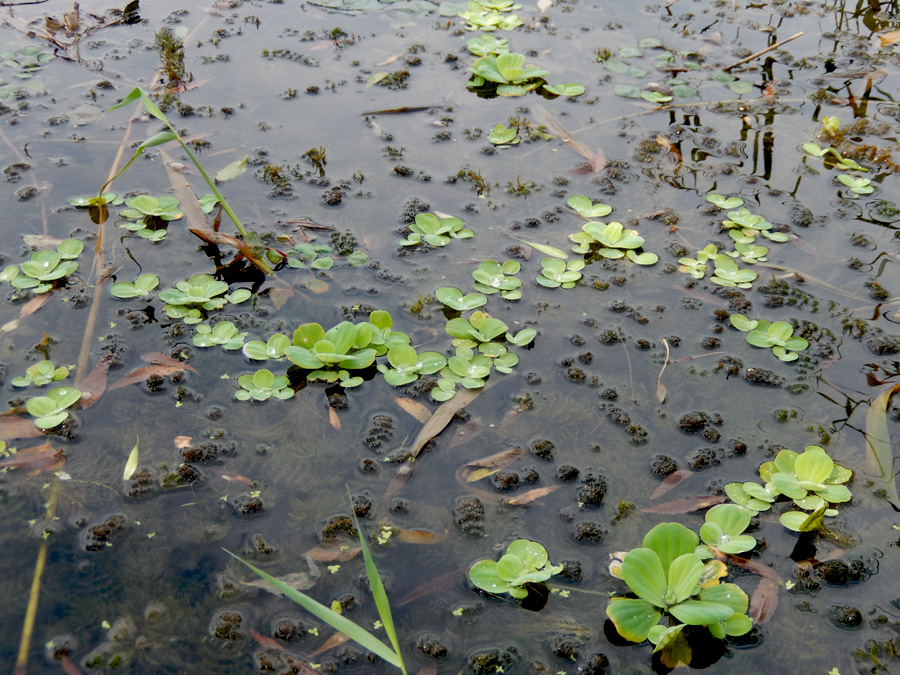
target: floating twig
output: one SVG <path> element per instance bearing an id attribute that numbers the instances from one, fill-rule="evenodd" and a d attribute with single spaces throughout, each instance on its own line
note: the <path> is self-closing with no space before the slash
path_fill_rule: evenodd
<path id="1" fill-rule="evenodd" d="M 727 72 L 737 67 L 755 59 L 762 55 L 781 47 L 787 43 L 805 34 L 802 31 L 786 39 L 776 43 L 735 63 L 722 69 L 723 71 Z"/>

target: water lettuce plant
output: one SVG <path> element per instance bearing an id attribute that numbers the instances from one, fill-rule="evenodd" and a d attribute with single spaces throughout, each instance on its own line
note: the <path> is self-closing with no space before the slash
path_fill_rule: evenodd
<path id="1" fill-rule="evenodd" d="M 252 296 L 251 292 L 246 289 L 237 289 L 231 293 L 227 293 L 229 287 L 227 283 L 217 280 L 210 275 L 204 274 L 192 275 L 188 280 L 177 282 L 175 288 L 162 291 L 158 296 L 165 304 L 166 315 L 174 319 L 182 319 L 185 323 L 192 324 L 201 323 L 205 311 L 223 308 L 226 303 L 238 304 L 247 300 Z"/>
<path id="2" fill-rule="evenodd" d="M 430 213 L 420 213 L 415 216 L 415 221 L 408 226 L 411 232 L 400 244 L 404 246 L 414 246 L 424 242 L 432 246 L 439 247 L 444 246 L 450 242 L 451 238 L 463 239 L 472 237 L 474 233 L 470 230 L 465 228 L 465 224 L 461 219 L 453 217 L 442 218 Z"/>
<path id="3" fill-rule="evenodd" d="M 406 334 L 392 330 L 392 319 L 389 313 L 379 310 L 371 313 L 369 321 L 356 324 L 344 321 L 326 331 L 317 323 L 302 324 L 293 333 L 291 345 L 284 349 L 284 355 L 296 365 L 311 371 L 307 376 L 309 380 L 323 380 L 330 383 L 338 381 L 344 387 L 358 386 L 364 379 L 359 376 L 351 376 L 348 371 L 364 369 L 372 365 L 376 356 L 386 354 L 391 347 L 409 345 L 410 339 Z"/>
<path id="4" fill-rule="evenodd" d="M 16 265 L 7 266 L 0 275 L 0 281 L 8 281 L 13 287 L 23 290 L 30 290 L 37 294 L 44 293 L 61 284 L 66 277 L 74 273 L 78 266 L 74 259 L 78 257 L 83 250 L 84 244 L 78 239 L 68 239 L 59 243 L 55 251 L 47 250 L 39 250 L 33 253 L 29 260 Z"/>
<path id="5" fill-rule="evenodd" d="M 746 340 L 752 345 L 764 348 L 770 348 L 775 356 L 786 363 L 799 359 L 798 351 L 803 351 L 809 347 L 809 342 L 804 338 L 793 335 L 793 326 L 784 320 L 773 323 L 765 320 L 751 320 L 740 314 L 735 313 L 729 316 L 730 323 L 736 328 L 747 333 Z"/>
<path id="6" fill-rule="evenodd" d="M 142 298 L 150 296 L 152 291 L 158 286 L 160 281 L 157 275 L 149 273 L 145 273 L 138 276 L 134 282 L 120 281 L 115 282 L 110 288 L 109 292 L 114 297 L 122 299 Z"/>
<path id="7" fill-rule="evenodd" d="M 443 355 L 433 351 L 417 352 L 415 348 L 404 344 L 392 346 L 387 352 L 388 365 L 378 364 L 377 368 L 383 375 L 386 382 L 393 386 L 401 386 L 413 382 L 421 375 L 429 375 L 437 372 L 447 365 L 447 360 Z"/>
<path id="8" fill-rule="evenodd" d="M 705 520 L 699 531 L 700 537 L 704 544 L 729 554 L 739 554 L 753 549 L 756 545 L 756 539 L 749 535 L 743 534 L 750 522 L 753 513 L 735 504 L 719 504 L 706 511 Z"/>
<path id="9" fill-rule="evenodd" d="M 194 345 L 202 348 L 216 346 L 221 346 L 225 349 L 231 351 L 242 349 L 246 333 L 241 333 L 232 321 L 221 321 L 212 327 L 207 324 L 201 323 L 195 326 L 195 334 L 192 339 Z"/>
<path id="10" fill-rule="evenodd" d="M 243 353 L 247 358 L 255 360 L 262 361 L 269 359 L 279 359 L 283 357 L 287 348 L 292 344 L 291 339 L 285 335 L 280 333 L 276 333 L 266 342 L 254 340 L 249 341 L 244 344 L 242 349 Z"/>
<path id="11" fill-rule="evenodd" d="M 868 179 L 847 174 L 840 174 L 837 178 L 841 183 L 849 188 L 851 192 L 855 193 L 857 195 L 863 195 L 872 193 L 875 189 L 870 185 L 871 181 Z"/>
<path id="12" fill-rule="evenodd" d="M 565 289 L 573 288 L 582 277 L 581 270 L 585 267 L 585 262 L 579 259 L 567 261 L 554 257 L 546 257 L 541 260 L 542 271 L 536 279 L 536 283 L 549 288 L 561 287 Z"/>
<path id="13" fill-rule="evenodd" d="M 514 335 L 508 332 L 508 325 L 484 312 L 474 311 L 468 318 L 458 317 L 450 320 L 447 324 L 445 329 L 448 334 L 455 338 L 452 343 L 456 347 L 462 347 L 476 348 L 490 356 L 498 356 L 506 350 L 499 351 L 494 348 L 502 345 L 496 342 L 493 348 L 490 344 L 502 336 L 507 342 L 520 346 L 525 346 L 531 342 L 537 333 L 535 329 L 522 329 Z"/>
<path id="14" fill-rule="evenodd" d="M 30 398 L 25 402 L 26 410 L 35 418 L 34 423 L 39 429 L 48 430 L 56 427 L 68 418 L 69 414 L 67 410 L 81 399 L 82 393 L 78 388 L 70 386 L 52 388 L 45 395 Z"/>
<path id="15" fill-rule="evenodd" d="M 241 388 L 235 393 L 235 397 L 239 400 L 245 401 L 251 399 L 262 401 L 273 398 L 284 400 L 292 397 L 295 392 L 290 388 L 288 376 L 282 375 L 275 375 L 269 370 L 264 368 L 258 370 L 254 373 L 241 375 L 237 380 Z"/>
<path id="16" fill-rule="evenodd" d="M 658 257 L 655 253 L 645 252 L 638 253 L 637 249 L 642 247 L 645 240 L 637 234 L 636 230 L 625 229 L 620 222 L 611 222 L 607 224 L 597 221 L 589 221 L 582 226 L 582 231 L 569 236 L 576 245 L 572 249 L 574 253 L 589 254 L 593 257 L 616 259 L 626 257 L 634 263 L 642 265 L 651 265 L 658 262 Z"/>
<path id="17" fill-rule="evenodd" d="M 764 463 L 760 468 L 760 477 L 765 481 L 772 484 L 775 491 L 793 500 L 794 504 L 803 510 L 816 512 L 823 509 L 823 515 L 832 516 L 837 515 L 837 510 L 828 507 L 832 504 L 849 502 L 852 496 L 850 490 L 843 484 L 850 480 L 852 473 L 849 469 L 836 464 L 823 448 L 812 445 L 806 447 L 803 453 L 799 454 L 787 449 L 780 451 L 773 461 Z M 784 526 L 795 531 L 803 531 L 803 526 L 810 517 L 809 513 L 789 511 L 782 514 L 779 519 Z"/>
<path id="18" fill-rule="evenodd" d="M 567 200 L 567 204 L 581 216 L 588 219 L 601 218 L 611 213 L 612 207 L 603 203 L 594 204 L 588 197 L 581 195 L 572 195 Z"/>
<path id="19" fill-rule="evenodd" d="M 530 64 L 526 65 L 524 55 L 516 53 L 503 53 L 498 55 L 488 54 L 478 59 L 469 69 L 473 74 L 467 84 L 469 89 L 479 89 L 491 83 L 490 89 L 497 95 L 507 97 L 514 97 L 523 96 L 530 91 L 543 86 L 546 82 L 544 78 L 550 75 L 549 71 L 541 69 Z"/>
<path id="20" fill-rule="evenodd" d="M 709 279 L 716 284 L 725 287 L 736 287 L 746 289 L 751 288 L 751 282 L 757 278 L 758 274 L 751 270 L 741 269 L 733 259 L 727 255 L 723 254 L 719 254 L 712 259 L 715 266 L 714 274 Z"/>
<path id="21" fill-rule="evenodd" d="M 521 270 L 521 265 L 518 261 L 510 260 L 501 264 L 495 260 L 490 259 L 481 263 L 478 269 L 474 270 L 472 275 L 475 280 L 474 288 L 484 294 L 500 293 L 505 300 L 517 300 L 521 298 L 521 280 L 514 276 Z"/>
<path id="22" fill-rule="evenodd" d="M 730 237 L 734 240 L 741 243 L 752 243 L 759 234 L 773 241 L 780 242 L 788 242 L 788 236 L 785 232 L 771 231 L 775 226 L 760 216 L 754 214 L 744 207 L 727 212 L 728 218 L 722 222 L 723 228 L 727 230 Z"/>
<path id="23" fill-rule="evenodd" d="M 508 40 L 504 38 L 498 38 L 489 33 L 486 33 L 467 40 L 467 47 L 470 52 L 477 56 L 484 56 L 490 54 L 497 55 L 509 52 Z"/>
<path id="24" fill-rule="evenodd" d="M 487 137 L 490 142 L 500 148 L 505 148 L 519 143 L 519 141 L 517 129 L 505 127 L 503 124 L 496 124 Z"/>
<path id="25" fill-rule="evenodd" d="M 69 374 L 71 368 L 63 366 L 57 367 L 52 361 L 44 359 L 28 367 L 24 376 L 14 378 L 9 382 L 12 386 L 17 388 L 26 387 L 30 385 L 39 386 L 44 386 L 50 383 L 65 379 Z"/>
<path id="26" fill-rule="evenodd" d="M 518 600 L 528 596 L 527 584 L 547 581 L 550 577 L 562 571 L 563 566 L 550 564 L 547 550 L 539 543 L 524 539 L 519 539 L 509 544 L 504 554 L 499 561 L 482 560 L 474 564 L 469 571 L 469 578 L 476 587 L 488 592 L 498 594 L 507 593 Z"/>
<path id="27" fill-rule="evenodd" d="M 853 495 L 845 484 L 853 477 L 850 470 L 835 463 L 822 447 L 811 445 L 806 447 L 803 453 L 797 453 L 788 449 L 781 450 L 772 461 L 767 461 L 760 466 L 759 474 L 765 485 L 752 482 L 726 484 L 725 491 L 730 499 L 750 514 L 768 510 L 782 495 L 792 500 L 793 504 L 804 511 L 785 511 L 778 520 L 787 528 L 800 533 L 818 528 L 822 516 L 835 516 L 838 512 L 831 505 L 849 502 Z"/>
<path id="28" fill-rule="evenodd" d="M 700 540 L 695 532 L 678 523 L 661 523 L 650 530 L 644 538 L 642 547 L 627 552 L 620 562 L 614 561 L 609 570 L 625 582 L 637 598 L 613 597 L 607 607 L 607 614 L 622 637 L 634 643 L 649 639 L 660 653 L 664 664 L 672 668 L 679 662 L 690 664 L 691 649 L 683 630 L 687 627 L 706 627 L 714 637 L 721 638 L 746 634 L 752 627 L 752 621 L 746 614 L 749 604 L 748 596 L 735 584 L 721 582 L 725 566 L 717 560 L 703 561 L 695 552 Z M 673 621 L 661 623 L 664 615 L 669 615 Z"/>
<path id="29" fill-rule="evenodd" d="M 466 21 L 465 29 L 471 31 L 479 31 L 512 30 L 523 24 L 522 18 L 512 13 L 512 10 L 521 9 L 521 5 L 517 4 L 512 0 L 470 0 L 468 10 L 459 12 L 458 16 Z"/>
<path id="30" fill-rule="evenodd" d="M 452 309 L 460 311 L 465 311 L 481 307 L 487 303 L 487 297 L 480 293 L 472 293 L 465 295 L 458 289 L 454 287 L 442 287 L 435 290 L 435 297 L 438 301 Z"/>

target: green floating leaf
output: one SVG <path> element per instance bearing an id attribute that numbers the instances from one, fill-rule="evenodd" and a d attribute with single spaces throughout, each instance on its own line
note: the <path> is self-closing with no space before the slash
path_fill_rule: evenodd
<path id="1" fill-rule="evenodd" d="M 620 84 L 614 85 L 614 93 L 621 96 L 631 98 L 640 98 L 642 89 L 634 85 Z"/>
<path id="2" fill-rule="evenodd" d="M 736 80 L 734 81 L 728 82 L 728 86 L 731 91 L 737 95 L 741 95 L 749 93 L 753 90 L 753 85 L 747 81 L 741 80 Z"/>

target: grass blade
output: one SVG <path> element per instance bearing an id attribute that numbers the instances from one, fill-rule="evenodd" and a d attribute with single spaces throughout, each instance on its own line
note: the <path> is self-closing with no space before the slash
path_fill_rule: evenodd
<path id="1" fill-rule="evenodd" d="M 357 529 L 370 588 L 383 626 L 393 646 L 396 657 L 399 662 L 398 666 L 405 675 L 406 673 L 400 650 L 399 642 L 394 625 L 387 595 L 379 574 L 373 560 L 362 530 L 354 511 L 354 522 Z"/>
<path id="2" fill-rule="evenodd" d="M 403 669 L 403 663 L 398 654 L 393 651 L 376 637 L 354 622 L 339 614 L 303 593 L 287 585 L 227 550 L 223 549 L 230 555 L 242 563 L 263 579 L 270 583 L 279 591 L 315 616 L 350 638 L 362 646 L 396 667 Z"/>
<path id="3" fill-rule="evenodd" d="M 875 398 L 867 411 L 865 436 L 870 465 L 884 483 L 883 487 L 887 501 L 900 510 L 900 500 L 895 482 L 893 451 L 886 419 L 886 413 L 892 396 L 900 392 L 900 385 L 895 385 Z"/>

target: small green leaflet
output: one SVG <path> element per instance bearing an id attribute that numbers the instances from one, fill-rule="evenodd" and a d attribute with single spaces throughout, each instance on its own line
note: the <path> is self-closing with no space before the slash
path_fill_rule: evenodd
<path id="1" fill-rule="evenodd" d="M 123 480 L 130 480 L 138 467 L 139 457 L 139 437 L 136 435 L 136 442 L 129 455 L 123 474 Z"/>
<path id="2" fill-rule="evenodd" d="M 215 179 L 217 183 L 225 182 L 241 175 L 247 171 L 248 165 L 248 156 L 246 156 L 242 159 L 231 163 L 217 173 Z"/>

